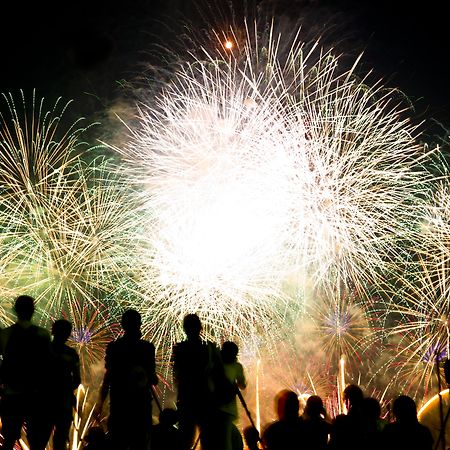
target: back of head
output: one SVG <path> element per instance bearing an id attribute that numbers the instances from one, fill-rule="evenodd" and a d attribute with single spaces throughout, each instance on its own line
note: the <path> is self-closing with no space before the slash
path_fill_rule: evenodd
<path id="1" fill-rule="evenodd" d="M 34 300 L 32 297 L 25 295 L 21 295 L 16 299 L 14 307 L 15 312 L 19 320 L 30 321 L 34 313 Z"/>
<path id="2" fill-rule="evenodd" d="M 64 319 L 60 319 L 60 320 L 55 321 L 52 326 L 52 334 L 54 337 L 54 339 L 60 342 L 66 342 L 70 336 L 70 335 L 72 331 L 72 324 L 68 321 Z"/>
<path id="3" fill-rule="evenodd" d="M 359 386 L 353 384 L 349 384 L 344 390 L 343 395 L 344 400 L 347 404 L 347 408 L 350 409 L 357 407 L 357 408 L 361 407 L 362 402 L 364 397 L 363 392 Z"/>
<path id="4" fill-rule="evenodd" d="M 127 333 L 135 334 L 140 332 L 141 322 L 141 316 L 138 311 L 133 309 L 129 309 L 123 313 L 121 320 L 121 325 L 124 331 Z"/>
<path id="5" fill-rule="evenodd" d="M 311 418 L 316 418 L 325 413 L 322 398 L 316 395 L 311 395 L 307 400 L 305 408 L 305 413 Z"/>
<path id="6" fill-rule="evenodd" d="M 366 419 L 370 421 L 375 421 L 380 418 L 381 414 L 381 407 L 380 402 L 375 398 L 371 397 L 367 397 L 363 399 L 362 404 L 362 411 L 365 418 Z"/>
<path id="7" fill-rule="evenodd" d="M 238 347 L 235 343 L 230 341 L 225 341 L 227 342 L 224 342 L 221 349 L 221 353 L 222 359 L 225 364 L 229 364 L 234 362 L 236 360 L 238 352 Z"/>
<path id="8" fill-rule="evenodd" d="M 300 406 L 298 397 L 296 393 L 292 391 L 288 390 L 283 390 L 278 393 L 276 397 L 277 411 L 279 420 L 290 420 L 298 417 L 299 411 Z"/>
<path id="9" fill-rule="evenodd" d="M 401 395 L 396 398 L 393 404 L 393 413 L 396 419 L 396 421 L 404 423 L 412 423 L 417 422 L 417 409 L 416 405 L 414 401 L 411 397 L 405 395 Z"/>
<path id="10" fill-rule="evenodd" d="M 183 328 L 185 332 L 188 339 L 197 338 L 201 335 L 200 334 L 202 327 L 201 322 L 197 314 L 188 314 L 184 317 L 183 324 Z"/>

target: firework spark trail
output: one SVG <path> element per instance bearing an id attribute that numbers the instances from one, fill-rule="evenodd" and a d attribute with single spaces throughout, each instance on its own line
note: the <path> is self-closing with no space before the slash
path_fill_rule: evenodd
<path id="1" fill-rule="evenodd" d="M 1 147 L 2 151 L 0 162 L 3 195 L 18 193 L 42 191 L 46 189 L 48 179 L 54 172 L 63 171 L 74 158 L 83 142 L 79 140 L 80 135 L 86 128 L 80 125 L 82 118 L 76 121 L 63 133 L 58 126 L 70 102 L 65 105 L 61 104 L 61 98 L 56 102 L 51 111 L 46 111 L 43 98 L 39 103 L 33 93 L 30 112 L 23 92 L 22 92 L 21 104 L 17 107 L 12 94 L 3 94 L 2 99 L 6 104 L 10 114 L 0 114 L 2 124 L 1 131 Z"/>
<path id="2" fill-rule="evenodd" d="M 383 331 L 395 351 L 388 363 L 396 369 L 393 383 L 401 386 L 418 398 L 433 391 L 436 386 L 436 358 L 442 360 L 450 356 L 450 262 L 448 246 L 450 235 L 450 208 L 448 188 L 441 182 L 432 194 L 428 206 L 424 210 L 413 250 L 415 254 L 406 267 L 408 272 L 402 274 L 395 284 L 395 291 L 391 291 L 391 300 L 384 305 L 386 309 L 386 325 Z"/>
<path id="3" fill-rule="evenodd" d="M 442 176 L 443 180 L 436 184 L 429 197 L 422 216 L 422 220 L 418 231 L 419 235 L 415 242 L 415 250 L 428 260 L 433 259 L 437 262 L 446 263 L 450 260 L 450 190 L 448 184 L 448 176 L 444 173 Z"/>
<path id="4" fill-rule="evenodd" d="M 75 302 L 101 302 L 120 286 L 134 266 L 133 255 L 135 230 L 139 223 L 131 204 L 130 188 L 110 172 L 111 168 L 106 159 L 98 158 L 86 164 L 79 156 L 80 137 L 85 128 L 69 127 L 69 132 L 57 129 L 64 109 L 59 110 L 58 103 L 51 113 L 44 113 L 43 100 L 37 109 L 34 98 L 31 116 L 17 112 L 11 96 L 5 98 L 10 109 L 10 117 L 2 116 L 0 167 L 0 181 L 3 194 L 0 203 L 0 226 L 2 230 L 0 256 L 0 272 L 3 298 L 25 292 L 35 296 L 41 307 L 49 314 Z"/>
<path id="5" fill-rule="evenodd" d="M 1 271 L 3 294 L 12 294 L 15 290 L 11 283 L 11 278 L 26 280 L 28 284 L 33 284 L 36 267 L 26 263 L 42 257 L 42 249 L 39 243 L 42 239 L 40 233 L 42 228 L 39 222 L 52 220 L 44 216 L 42 207 L 43 193 L 47 191 L 52 178 L 57 184 L 74 155 L 79 131 L 76 124 L 59 140 L 55 139 L 60 118 L 66 109 L 57 102 L 52 111 L 46 113 L 42 101 L 38 103 L 33 95 L 31 112 L 28 111 L 25 99 L 22 94 L 23 120 L 11 94 L 2 98 L 6 103 L 10 114 L 1 115 L 0 148 L 0 179 L 2 195 L 0 208 L 2 232 L 1 263 Z M 56 198 L 61 198 L 61 192 L 57 192 Z"/>
<path id="6" fill-rule="evenodd" d="M 315 57 L 316 47 L 306 53 L 301 43 L 295 42 L 287 54 L 277 54 L 281 37 L 270 36 L 269 42 L 260 42 L 249 35 L 246 41 L 218 57 L 205 52 L 204 57 L 182 67 L 156 98 L 140 107 L 141 128 L 133 130 L 130 144 L 118 150 L 131 166 L 130 177 L 144 186 L 147 193 L 144 201 L 147 211 L 145 252 L 142 256 L 149 276 L 140 282 L 147 294 L 148 328 L 157 338 L 171 333 L 171 324 L 187 312 L 200 311 L 208 327 L 219 329 L 218 335 L 233 332 L 244 337 L 260 326 L 268 331 L 272 325 L 282 318 L 286 300 L 283 283 L 294 274 L 305 274 L 317 282 L 334 283 L 337 275 L 343 284 L 350 280 L 374 281 L 379 273 L 389 271 L 404 239 L 415 225 L 420 204 L 419 196 L 430 176 L 423 167 L 429 155 L 414 141 L 415 129 L 403 117 L 394 93 L 379 85 L 371 88 L 357 78 L 353 69 L 342 74 L 337 59 L 330 52 Z"/>

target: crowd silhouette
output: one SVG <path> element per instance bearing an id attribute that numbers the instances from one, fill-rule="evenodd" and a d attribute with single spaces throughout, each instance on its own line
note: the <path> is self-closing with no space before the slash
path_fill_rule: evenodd
<path id="1" fill-rule="evenodd" d="M 261 433 L 256 428 L 241 392 L 246 386 L 245 370 L 238 360 L 238 346 L 227 340 L 220 349 L 214 342 L 202 339 L 202 323 L 196 314 L 187 314 L 182 322 L 186 339 L 174 345 L 172 354 L 173 378 L 177 394 L 176 408 L 159 409 L 159 422 L 153 425 L 152 402 L 156 395 L 154 388 L 158 383 L 154 348 L 153 344 L 141 338 L 141 315 L 131 308 L 123 313 L 121 323 L 123 335 L 107 345 L 105 356 L 105 370 L 92 425 L 84 438 L 83 448 L 87 450 L 246 450 L 370 450 L 381 449 L 430 450 L 435 448 L 430 430 L 418 422 L 416 404 L 412 398 L 401 394 L 393 401 L 392 410 L 395 419 L 391 422 L 381 417 L 381 406 L 377 399 L 366 396 L 358 385 L 348 385 L 342 394 L 347 413 L 330 418 L 320 397 L 315 394 L 309 397 L 301 415 L 298 393 L 283 389 L 276 397 L 277 420 L 263 427 Z M 30 450 L 44 450 L 52 438 L 53 450 L 67 450 L 75 400 L 74 392 L 81 382 L 79 357 L 76 351 L 66 344 L 72 330 L 71 322 L 61 319 L 53 323 L 51 333 L 33 323 L 34 299 L 26 295 L 17 297 L 14 307 L 17 320 L 13 325 L 0 331 L 0 362 L 2 449 L 13 450 L 25 429 Z M 239 398 L 251 423 L 242 433 L 237 428 Z M 106 430 L 100 420 L 109 396 L 109 412 Z"/>

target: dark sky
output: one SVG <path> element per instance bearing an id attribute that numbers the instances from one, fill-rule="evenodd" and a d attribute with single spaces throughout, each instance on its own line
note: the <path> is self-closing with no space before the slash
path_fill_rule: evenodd
<path id="1" fill-rule="evenodd" d="M 9 5 L 8 14 L 2 14 L 0 32 L 2 58 L 1 63 L 0 84 L 3 92 L 19 88 L 27 90 L 36 88 L 43 96 L 73 98 L 86 105 L 86 114 L 91 109 L 99 109 L 108 102 L 120 85 L 119 80 L 131 80 L 143 70 L 144 63 L 151 58 L 149 50 L 159 38 L 170 43 L 170 36 L 183 19 L 191 20 L 198 28 L 205 27 L 205 22 L 195 11 L 192 0 L 82 0 L 75 2 L 43 0 L 39 2 L 26 2 L 3 0 L 2 5 Z M 263 4 L 276 7 L 277 14 L 284 14 L 294 21 L 300 16 L 305 16 L 307 25 L 316 26 L 323 21 L 331 21 L 343 36 L 349 37 L 346 48 L 357 53 L 363 49 L 365 66 L 373 67 L 376 76 L 382 77 L 390 87 L 398 87 L 410 97 L 416 106 L 418 119 L 436 118 L 450 124 L 450 94 L 448 84 L 450 77 L 450 35 L 447 11 L 443 10 L 444 0 L 429 0 L 415 6 L 412 1 L 396 0 L 366 1 L 362 0 L 263 0 Z"/>

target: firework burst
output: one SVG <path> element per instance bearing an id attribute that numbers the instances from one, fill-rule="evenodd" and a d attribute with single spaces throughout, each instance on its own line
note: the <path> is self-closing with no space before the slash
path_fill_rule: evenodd
<path id="1" fill-rule="evenodd" d="M 448 263 L 450 260 L 450 192 L 448 184 L 448 176 L 444 173 L 441 177 L 443 180 L 439 182 L 428 199 L 427 204 L 423 211 L 422 218 L 415 243 L 415 250 L 428 260 L 433 260 L 439 263 Z"/>
<path id="2" fill-rule="evenodd" d="M 393 301 L 387 304 L 386 321 L 387 325 L 384 331 L 388 338 L 388 346 L 392 351 L 392 357 L 388 364 L 394 368 L 393 383 L 418 398 L 429 393 L 437 384 L 436 363 L 442 361 L 449 356 L 450 336 L 450 286 L 448 281 L 450 267 L 447 260 L 438 263 L 419 257 L 412 269 L 412 273 L 400 279 L 400 289 L 393 294 Z"/>
<path id="3" fill-rule="evenodd" d="M 352 280 L 374 280 L 380 272 L 390 270 L 401 243 L 417 219 L 418 195 L 429 176 L 422 166 L 428 155 L 414 141 L 415 130 L 403 117 L 394 94 L 381 86 L 369 87 L 355 75 L 355 69 L 343 73 L 333 53 L 320 53 L 316 44 L 307 48 L 296 40 L 288 52 L 279 50 L 281 37 L 270 34 L 268 42 L 261 42 L 248 32 L 246 39 L 233 50 L 213 55 L 208 53 L 179 69 L 155 99 L 139 108 L 141 128 L 132 130 L 131 143 L 118 150 L 130 166 L 129 177 L 144 187 L 143 209 L 147 211 L 143 233 L 142 256 L 146 275 L 140 282 L 148 311 L 148 329 L 159 341 L 170 332 L 170 326 L 188 312 L 200 312 L 208 330 L 225 335 L 232 331 L 244 337 L 263 329 L 273 336 L 273 324 L 283 320 L 288 301 L 285 294 L 286 280 L 308 278 L 315 283 L 334 283 L 337 272 L 342 283 Z M 173 333 L 170 342 L 180 335 Z"/>
<path id="4" fill-rule="evenodd" d="M 38 303 L 49 314 L 71 304 L 106 300 L 124 282 L 134 265 L 132 255 L 135 230 L 139 223 L 131 206 L 130 188 L 113 175 L 108 160 L 98 158 L 89 163 L 82 162 L 79 148 L 81 144 L 80 135 L 85 129 L 74 125 L 66 132 L 57 129 L 62 116 L 57 103 L 52 112 L 45 113 L 43 100 L 38 105 L 33 97 L 32 116 L 18 111 L 11 97 L 5 97 L 10 110 L 10 117 L 2 116 L 0 168 L 0 180 L 3 193 L 0 205 L 0 226 L 2 230 L 1 244 L 0 271 L 3 298 L 10 298 L 20 293 L 27 292 L 36 297 Z"/>
<path id="5" fill-rule="evenodd" d="M 107 344 L 115 339 L 119 334 L 121 330 L 119 323 L 120 318 L 111 313 L 111 311 L 100 304 L 93 305 L 91 302 L 78 303 L 74 302 L 67 305 L 67 311 L 63 311 L 63 317 L 72 322 L 73 328 L 71 336 L 69 340 L 69 345 L 76 349 L 80 359 L 80 364 L 84 383 L 90 385 L 94 376 L 94 370 L 95 366 L 103 368 L 103 361 Z M 101 375 L 103 375 L 103 370 L 100 369 Z"/>
<path id="6" fill-rule="evenodd" d="M 384 319 L 383 338 L 387 344 L 386 351 L 392 354 L 381 370 L 393 370 L 391 385 L 397 386 L 419 399 L 437 389 L 437 368 L 444 359 L 450 356 L 450 286 L 448 282 L 450 263 L 448 248 L 450 215 L 448 188 L 442 180 L 432 191 L 427 204 L 423 209 L 410 250 L 410 258 L 403 263 L 403 269 L 387 287 Z"/>

